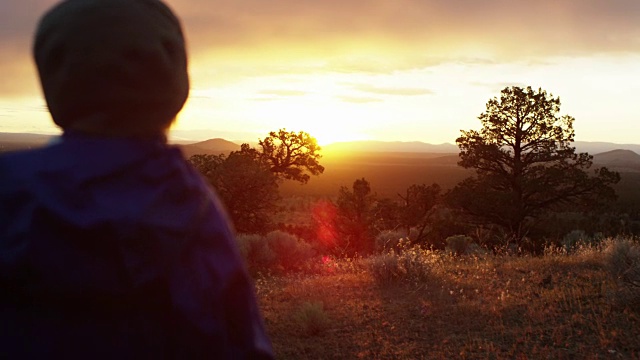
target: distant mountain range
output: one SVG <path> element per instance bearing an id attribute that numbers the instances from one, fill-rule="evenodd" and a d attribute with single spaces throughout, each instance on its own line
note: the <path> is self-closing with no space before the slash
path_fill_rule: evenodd
<path id="1" fill-rule="evenodd" d="M 449 154 L 458 153 L 459 149 L 456 145 L 448 143 L 440 144 L 431 144 L 417 141 L 409 142 L 395 141 L 391 142 L 381 141 L 355 141 L 351 142 L 340 142 L 327 145 L 322 147 L 324 152 L 411 152 L 415 153 L 420 152 Z M 185 141 L 176 142 L 183 150 L 187 156 L 200 153 L 213 154 L 240 150 L 240 142 L 233 142 L 219 138 L 204 141 L 189 143 Z M 607 158 L 619 156 L 626 158 L 623 154 L 632 157 L 628 152 L 614 152 L 614 150 L 627 150 L 640 156 L 640 144 L 620 144 L 604 142 L 592 142 L 578 141 L 573 144 L 578 152 L 587 152 L 593 155 L 597 154 L 608 153 Z M 0 151 L 37 147 L 45 144 L 54 136 L 50 135 L 20 133 L 0 133 Z M 618 160 L 622 162 L 627 160 Z"/>
<path id="2" fill-rule="evenodd" d="M 640 172 L 640 155 L 637 153 L 630 150 L 625 150 L 619 149 L 601 153 L 594 155 L 593 162 L 596 167 L 606 166 L 610 170 L 621 172 Z"/>
<path id="3" fill-rule="evenodd" d="M 190 144 L 184 144 L 178 145 L 182 150 L 184 154 L 187 158 L 193 155 L 200 154 L 206 154 L 210 155 L 213 154 L 228 153 L 232 151 L 240 150 L 240 145 L 230 141 L 219 138 L 208 140 Z"/>
<path id="4" fill-rule="evenodd" d="M 353 142 L 342 142 L 330 144 L 322 148 L 327 151 L 346 151 L 369 152 L 418 152 L 441 153 L 458 153 L 459 149 L 456 145 L 448 143 L 438 144 L 432 144 L 416 141 L 410 142 L 359 141 Z M 640 155 L 640 144 L 620 144 L 604 142 L 592 142 L 578 141 L 573 143 L 577 152 L 587 152 L 592 155 L 615 150 L 628 150 Z"/>
<path id="5" fill-rule="evenodd" d="M 27 149 L 43 146 L 53 139 L 55 135 L 20 133 L 4 133 L 0 132 L 0 152 Z M 213 154 L 226 153 L 240 149 L 240 145 L 236 143 L 222 139 L 212 139 L 204 141 L 188 143 L 183 141 L 174 143 L 182 149 L 186 156 L 190 156 L 196 154 Z"/>

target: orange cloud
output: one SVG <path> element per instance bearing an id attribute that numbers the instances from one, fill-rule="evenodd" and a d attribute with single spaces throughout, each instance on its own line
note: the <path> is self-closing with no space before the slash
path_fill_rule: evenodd
<path id="1" fill-rule="evenodd" d="M 540 0 L 536 1 L 474 0 L 321 0 L 167 0 L 182 20 L 186 31 L 194 71 L 200 75 L 218 69 L 227 69 L 211 78 L 222 80 L 264 74 L 321 72 L 325 71 L 387 73 L 453 61 L 498 61 L 525 60 L 550 56 L 572 56 L 612 52 L 640 52 L 640 2 L 633 0 Z M 3 45 L 0 61 L 0 72 L 14 78 L 2 83 L 0 93 L 33 91 L 33 85 L 24 86 L 20 80 L 27 75 L 21 64 L 29 64 L 32 35 L 39 17 L 56 0 L 3 0 L 0 5 L 0 41 Z M 16 67 L 21 69 L 14 75 Z"/>
<path id="2" fill-rule="evenodd" d="M 433 52 L 456 53 L 456 49 L 484 48 L 501 55 L 526 55 L 568 54 L 595 51 L 640 50 L 640 44 L 637 40 L 640 30 L 637 20 L 640 3 L 628 0 L 577 0 L 560 2 L 552 0 L 533 1 L 529 2 L 493 0 L 451 0 L 447 1 L 423 0 L 388 1 L 384 0 L 318 1 L 278 0 L 269 1 L 257 0 L 205 2 L 201 0 L 181 1 L 175 3 L 197 47 L 265 47 L 313 45 L 329 51 L 333 44 L 338 44 L 338 50 L 344 51 L 342 44 L 352 47 L 364 42 L 381 42 L 394 43 L 399 48 L 410 49 L 414 52 Z"/>

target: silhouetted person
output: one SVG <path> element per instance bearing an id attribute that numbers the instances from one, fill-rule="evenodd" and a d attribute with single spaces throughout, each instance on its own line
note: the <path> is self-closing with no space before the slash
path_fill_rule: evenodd
<path id="1" fill-rule="evenodd" d="M 165 133 L 186 100 L 189 90 L 186 52 L 180 23 L 167 6 L 156 0 L 70 0 L 59 3 L 42 18 L 35 37 L 34 54 L 44 94 L 54 122 L 64 130 L 59 142 L 43 148 L 0 157 L 0 357 L 10 359 L 35 358 L 85 359 L 108 358 L 128 359 L 207 358 L 215 359 L 272 358 L 272 351 L 259 313 L 253 289 L 238 252 L 228 221 L 216 198 L 198 173 L 185 162 L 179 150 L 166 144 Z"/>

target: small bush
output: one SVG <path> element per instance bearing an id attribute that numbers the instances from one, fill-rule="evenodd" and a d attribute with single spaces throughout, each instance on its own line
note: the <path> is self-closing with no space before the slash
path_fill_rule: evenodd
<path id="1" fill-rule="evenodd" d="M 465 254 L 478 256 L 485 255 L 489 252 L 484 248 L 475 243 L 471 243 L 471 245 L 470 243 L 465 251 Z"/>
<path id="2" fill-rule="evenodd" d="M 420 248 L 416 246 L 409 249 L 405 249 L 399 257 L 399 262 L 404 270 L 405 278 L 414 283 L 419 283 L 427 280 L 431 273 L 432 266 L 431 257 L 431 252 Z"/>
<path id="3" fill-rule="evenodd" d="M 565 235 L 562 241 L 562 245 L 567 252 L 572 252 L 575 250 L 585 246 L 591 246 L 599 244 L 603 241 L 604 237 L 601 233 L 597 233 L 591 236 L 582 230 L 573 230 Z"/>
<path id="4" fill-rule="evenodd" d="M 406 273 L 404 269 L 399 265 L 398 257 L 394 251 L 372 256 L 370 259 L 370 270 L 375 280 L 381 283 L 391 283 L 403 278 Z"/>
<path id="5" fill-rule="evenodd" d="M 327 329 L 330 323 L 329 317 L 328 316 L 324 309 L 324 304 L 321 302 L 304 302 L 294 314 L 294 320 L 298 325 L 302 333 L 307 336 L 312 336 L 319 335 Z"/>
<path id="6" fill-rule="evenodd" d="M 276 260 L 276 255 L 268 245 L 263 236 L 255 234 L 238 234 L 236 237 L 241 255 L 243 256 L 250 270 L 268 269 Z"/>
<path id="7" fill-rule="evenodd" d="M 370 269 L 372 275 L 377 282 L 384 284 L 401 281 L 408 281 L 414 283 L 419 283 L 427 280 L 431 273 L 431 252 L 420 248 L 416 246 L 410 247 L 405 245 L 399 254 L 393 250 L 379 255 L 373 256 L 369 259 Z"/>
<path id="8" fill-rule="evenodd" d="M 314 256 L 314 252 L 310 244 L 299 238 L 286 232 L 278 231 L 274 231 L 266 235 L 266 242 L 268 246 L 276 255 L 276 262 L 275 266 L 285 271 L 300 270 L 304 268 Z"/>
<path id="9" fill-rule="evenodd" d="M 348 274 L 359 274 L 368 270 L 369 268 L 368 260 L 366 260 L 361 257 L 343 257 L 341 258 L 333 256 L 323 256 L 321 259 L 320 273 L 327 274 L 335 274 L 339 273 Z"/>
<path id="10" fill-rule="evenodd" d="M 447 245 L 446 250 L 456 255 L 462 255 L 466 253 L 469 246 L 472 242 L 472 238 L 468 236 L 462 235 L 449 236 L 446 240 Z"/>
<path id="11" fill-rule="evenodd" d="M 405 231 L 393 230 L 389 230 L 387 231 L 383 231 L 378 234 L 375 239 L 375 249 L 377 253 L 387 252 L 393 250 L 397 252 L 399 249 L 399 244 L 403 241 L 410 241 Z"/>
<path id="12" fill-rule="evenodd" d="M 612 240 L 605 250 L 609 270 L 620 286 L 620 294 L 621 299 L 625 304 L 635 306 L 640 304 L 640 244 L 629 239 Z"/>
<path id="13" fill-rule="evenodd" d="M 239 251 L 243 258 L 247 259 L 248 256 L 250 251 L 250 246 L 251 248 L 250 241 L 251 243 L 250 237 L 255 235 L 241 234 L 237 234 L 236 236 L 236 240 L 238 247 Z"/>
<path id="14" fill-rule="evenodd" d="M 301 270 L 309 267 L 314 257 L 314 252 L 311 245 L 293 235 L 280 231 L 275 231 L 264 236 L 253 234 L 240 234 L 236 237 L 241 254 L 244 256 L 249 270 L 253 273 L 259 272 L 278 273 Z"/>
<path id="15" fill-rule="evenodd" d="M 588 234 L 582 230 L 572 230 L 572 231 L 568 233 L 563 237 L 562 244 L 564 247 L 568 249 L 572 247 L 580 242 L 586 242 L 590 240 L 590 238 Z"/>

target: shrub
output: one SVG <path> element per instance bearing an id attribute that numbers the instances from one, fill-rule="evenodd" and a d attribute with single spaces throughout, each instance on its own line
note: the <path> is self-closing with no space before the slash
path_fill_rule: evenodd
<path id="1" fill-rule="evenodd" d="M 607 264 L 610 271 L 620 286 L 620 295 L 623 302 L 628 305 L 640 305 L 640 244 L 630 239 L 618 239 L 610 242 L 605 250 L 607 258 Z"/>
<path id="2" fill-rule="evenodd" d="M 587 233 L 582 230 L 573 230 L 568 233 L 563 237 L 562 244 L 568 251 L 570 249 L 580 242 L 589 242 L 590 238 Z"/>
<path id="3" fill-rule="evenodd" d="M 403 240 L 410 241 L 405 231 L 397 230 L 386 230 L 388 231 L 383 231 L 378 234 L 375 239 L 375 249 L 377 253 L 387 252 L 393 250 L 398 251 L 399 249 L 398 244 Z"/>
<path id="4" fill-rule="evenodd" d="M 581 230 L 573 230 L 567 234 L 563 237 L 562 244 L 566 251 L 570 252 L 584 246 L 592 246 L 601 243 L 604 238 L 603 233 L 596 233 L 592 236 L 588 235 L 585 231 Z"/>
<path id="5" fill-rule="evenodd" d="M 257 235 L 259 238 L 259 235 L 247 234 L 237 234 L 236 236 L 236 240 L 238 247 L 240 253 L 244 259 L 247 259 L 250 251 L 251 246 L 250 242 L 253 241 L 249 238 Z"/>
<path id="6" fill-rule="evenodd" d="M 408 281 L 414 283 L 419 283 L 427 280 L 431 273 L 431 252 L 420 248 L 416 246 L 410 247 L 407 245 L 401 249 L 401 252 L 390 251 L 379 255 L 373 256 L 369 259 L 369 267 L 373 277 L 378 282 L 384 284 L 401 281 Z"/>
<path id="7" fill-rule="evenodd" d="M 455 254 L 456 255 L 462 255 L 466 253 L 469 246 L 472 242 L 472 238 L 468 236 L 462 235 L 449 236 L 446 240 L 447 245 L 446 250 Z"/>
<path id="8" fill-rule="evenodd" d="M 267 270 L 276 260 L 276 255 L 268 245 L 263 236 L 255 234 L 238 234 L 236 237 L 241 255 L 243 256 L 249 269 L 253 271 L 258 271 L 262 269 Z"/>
<path id="9" fill-rule="evenodd" d="M 370 270 L 375 280 L 381 283 L 389 283 L 394 282 L 404 277 L 404 269 L 399 265 L 398 256 L 394 251 L 372 256 L 369 260 L 370 262 Z"/>
<path id="10" fill-rule="evenodd" d="M 465 254 L 470 255 L 477 255 L 475 256 L 485 255 L 489 252 L 484 248 L 475 243 L 470 243 L 472 244 L 469 244 L 465 252 Z"/>
<path id="11" fill-rule="evenodd" d="M 405 279 L 415 283 L 426 281 L 431 274 L 432 265 L 431 252 L 420 248 L 416 246 L 406 249 L 405 249 L 399 257 L 399 262 L 404 270 Z"/>
<path id="12" fill-rule="evenodd" d="M 266 242 L 268 246 L 276 255 L 276 264 L 273 264 L 280 270 L 288 271 L 295 270 L 300 270 L 306 265 L 307 265 L 314 256 L 314 252 L 310 244 L 299 238 L 291 234 L 280 231 L 274 231 L 266 234 Z"/>
<path id="13" fill-rule="evenodd" d="M 369 268 L 369 260 L 361 257 L 337 257 L 328 255 L 330 256 L 322 256 L 321 260 L 321 264 L 319 269 L 322 274 L 335 274 L 339 273 L 348 274 L 360 274 L 367 271 Z"/>
<path id="14" fill-rule="evenodd" d="M 312 336 L 317 335 L 323 332 L 328 328 L 330 321 L 328 316 L 324 309 L 324 304 L 321 302 L 304 302 L 294 314 L 294 320 L 298 325 L 302 333 L 307 336 Z"/>
<path id="15" fill-rule="evenodd" d="M 236 237 L 241 254 L 243 255 L 249 269 L 252 273 L 261 272 L 274 272 L 278 273 L 289 271 L 301 270 L 310 264 L 311 260 L 314 256 L 314 252 L 311 245 L 293 235 L 280 231 L 274 231 L 264 236 L 253 234 L 240 234 Z"/>

